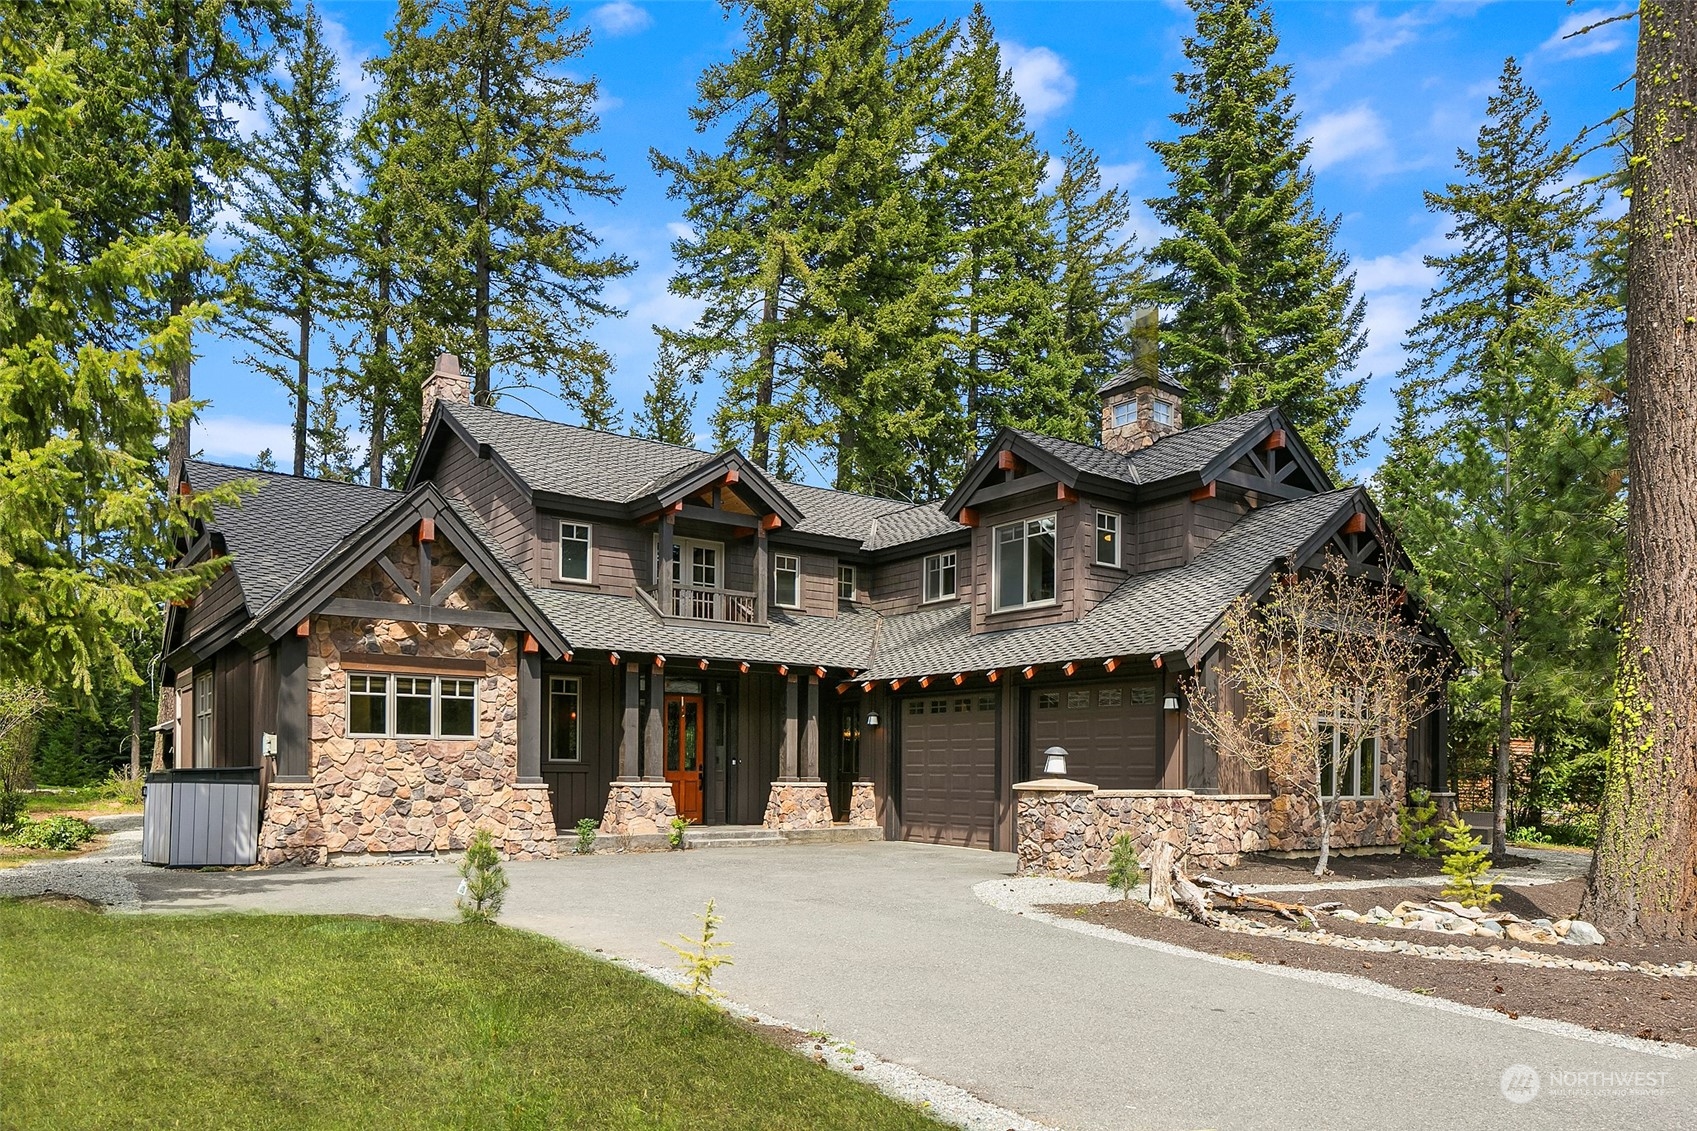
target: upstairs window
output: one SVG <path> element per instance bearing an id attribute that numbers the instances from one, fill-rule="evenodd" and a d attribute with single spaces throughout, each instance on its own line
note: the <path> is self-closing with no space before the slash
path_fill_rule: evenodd
<path id="1" fill-rule="evenodd" d="M 928 556 L 924 559 L 923 600 L 928 603 L 954 598 L 957 592 L 956 570 L 957 552 L 949 551 Z"/>
<path id="2" fill-rule="evenodd" d="M 1112 512 L 1097 511 L 1095 520 L 1096 538 L 1096 564 L 1117 567 L 1122 565 L 1121 550 L 1121 515 Z"/>
<path id="3" fill-rule="evenodd" d="M 1161 425 L 1172 425 L 1172 404 L 1158 398 L 1152 401 L 1152 415 L 1154 423 Z"/>
<path id="4" fill-rule="evenodd" d="M 777 554 L 774 558 L 774 600 L 777 605 L 788 608 L 799 608 L 801 604 L 800 593 L 800 577 L 799 558 L 793 555 Z"/>
<path id="5" fill-rule="evenodd" d="M 993 582 L 994 610 L 999 611 L 1051 603 L 1056 597 L 1056 516 L 1051 515 L 996 527 L 993 532 Z"/>
<path id="6" fill-rule="evenodd" d="M 839 597 L 840 601 L 853 602 L 856 596 L 857 584 L 856 568 L 852 565 L 838 565 L 838 581 Z"/>
<path id="7" fill-rule="evenodd" d="M 193 733 L 194 755 L 193 766 L 198 767 L 209 767 L 213 766 L 214 741 L 213 724 L 215 701 L 214 673 L 210 671 L 196 673 L 193 694 Z"/>
<path id="8" fill-rule="evenodd" d="M 1138 416 L 1138 408 L 1137 403 L 1134 399 L 1118 402 L 1112 406 L 1112 421 L 1114 427 L 1124 427 L 1136 423 Z"/>
<path id="9" fill-rule="evenodd" d="M 559 529 L 559 578 L 566 581 L 587 582 L 591 581 L 591 526 L 584 524 L 577 524 L 561 521 Z"/>

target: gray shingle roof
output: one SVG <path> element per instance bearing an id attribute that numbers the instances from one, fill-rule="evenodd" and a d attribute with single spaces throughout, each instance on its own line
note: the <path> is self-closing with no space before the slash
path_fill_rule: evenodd
<path id="1" fill-rule="evenodd" d="M 1138 486 L 1200 473 L 1216 459 L 1266 422 L 1277 410 L 1269 407 L 1243 414 L 1212 424 L 1187 428 L 1163 437 L 1152 444 L 1128 455 L 1122 455 L 1094 446 L 1020 430 L 1017 435 L 1082 472 Z"/>
<path id="2" fill-rule="evenodd" d="M 972 634 L 969 610 L 961 604 L 887 617 L 867 678 L 891 679 L 1086 659 L 1171 653 L 1189 650 L 1239 596 L 1248 591 L 1280 557 L 1293 553 L 1339 518 L 1360 488 L 1349 488 L 1264 507 L 1243 518 L 1188 565 L 1130 577 L 1081 621 Z"/>
<path id="3" fill-rule="evenodd" d="M 866 541 L 866 550 L 879 550 L 943 534 L 964 534 L 967 530 L 943 513 L 941 503 L 929 503 L 909 507 L 888 514 L 877 519 L 870 537 Z"/>
<path id="4" fill-rule="evenodd" d="M 244 497 L 240 505 L 217 507 L 211 527 L 224 538 L 250 615 L 259 617 L 296 578 L 401 496 L 398 492 L 351 484 L 233 467 L 199 460 L 185 462 L 185 477 L 192 489 L 205 490 L 238 480 L 258 480 L 258 492 Z"/>
<path id="5" fill-rule="evenodd" d="M 715 456 L 696 449 L 604 432 L 477 406 L 456 404 L 445 407 L 478 443 L 488 443 L 532 489 L 602 501 L 622 503 L 636 499 Z"/>

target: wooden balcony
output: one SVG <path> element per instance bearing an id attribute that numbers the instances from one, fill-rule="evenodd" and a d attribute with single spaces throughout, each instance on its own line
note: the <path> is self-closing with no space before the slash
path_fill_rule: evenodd
<path id="1" fill-rule="evenodd" d="M 684 620 L 704 620 L 722 625 L 759 625 L 765 621 L 760 614 L 760 599 L 758 593 L 743 593 L 734 589 L 697 589 L 690 586 L 666 586 L 660 597 L 660 612 Z"/>

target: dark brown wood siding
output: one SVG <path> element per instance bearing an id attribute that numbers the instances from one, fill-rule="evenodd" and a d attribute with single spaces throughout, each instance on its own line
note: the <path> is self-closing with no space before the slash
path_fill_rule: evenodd
<path id="1" fill-rule="evenodd" d="M 432 479 L 444 493 L 465 503 L 481 517 L 503 549 L 526 575 L 537 576 L 534 556 L 535 509 L 521 490 L 503 474 L 493 459 L 479 459 L 475 450 L 456 440 L 446 445 L 437 463 Z"/>
<path id="2" fill-rule="evenodd" d="M 859 583 L 867 589 L 872 606 L 887 616 L 918 610 L 923 604 L 924 561 L 936 553 L 953 552 L 956 556 L 956 596 L 938 604 L 970 602 L 974 589 L 972 573 L 973 551 L 971 541 L 962 541 L 959 545 L 883 562 L 873 569 L 869 582 L 864 573 Z"/>
<path id="3" fill-rule="evenodd" d="M 970 559 L 971 573 L 976 582 L 972 595 L 972 631 L 977 632 L 1060 622 L 1076 619 L 1073 594 L 1079 571 L 1079 511 L 1086 509 L 1076 502 L 1068 504 L 1047 498 L 997 510 L 986 509 L 980 516 L 980 525 L 974 530 Z M 995 528 L 1011 523 L 1053 514 L 1056 519 L 1056 598 L 1054 603 L 992 613 L 993 587 L 992 553 Z"/>
<path id="4" fill-rule="evenodd" d="M 1217 498 L 1195 501 L 1192 512 L 1189 554 L 1191 559 L 1203 552 L 1222 534 L 1249 512 L 1250 508 L 1243 492 L 1234 488 L 1220 488 Z"/>
<path id="5" fill-rule="evenodd" d="M 537 512 L 535 525 L 537 584 L 580 590 L 583 585 L 559 581 L 559 524 L 563 522 L 591 525 L 591 587 L 629 597 L 638 588 L 651 586 L 654 525 L 634 525 L 556 512 Z"/>
<path id="6" fill-rule="evenodd" d="M 243 606 L 243 594 L 234 569 L 227 568 L 196 596 L 192 606 L 186 610 L 183 640 L 190 641 Z"/>
<path id="7" fill-rule="evenodd" d="M 548 785 L 557 827 L 571 830 L 581 818 L 589 818 L 599 822 L 605 809 L 611 780 L 616 774 L 618 747 L 622 722 L 622 669 L 606 664 L 544 664 L 542 683 L 543 698 L 541 775 Z M 552 678 L 566 677 L 579 679 L 578 743 L 580 759 L 577 763 L 553 761 L 549 758 L 553 727 L 561 723 L 553 717 Z"/>
<path id="8" fill-rule="evenodd" d="M 1183 565 L 1187 562 L 1189 514 L 1190 502 L 1186 497 L 1158 501 L 1135 512 L 1135 523 L 1130 524 L 1131 547 L 1135 557 L 1127 563 L 1138 572 L 1148 572 Z"/>
<path id="9" fill-rule="evenodd" d="M 216 697 L 214 707 L 214 765 L 222 767 L 243 767 L 260 765 L 259 751 L 252 744 L 252 656 L 245 646 L 236 644 L 219 651 L 215 663 Z"/>
<path id="10" fill-rule="evenodd" d="M 1129 531 L 1134 518 L 1123 504 L 1112 501 L 1091 499 L 1078 508 L 1083 519 L 1081 531 L 1082 564 L 1076 598 L 1079 617 L 1086 616 L 1099 603 L 1126 581 L 1134 564 L 1135 550 Z M 1120 567 L 1100 565 L 1096 563 L 1096 517 L 1101 511 L 1119 515 L 1120 547 Z"/>
<path id="11" fill-rule="evenodd" d="M 785 681 L 775 674 L 752 672 L 739 676 L 731 757 L 735 764 L 729 768 L 727 783 L 726 822 L 730 824 L 760 824 L 763 818 L 772 783 L 777 775 L 785 708 Z"/>

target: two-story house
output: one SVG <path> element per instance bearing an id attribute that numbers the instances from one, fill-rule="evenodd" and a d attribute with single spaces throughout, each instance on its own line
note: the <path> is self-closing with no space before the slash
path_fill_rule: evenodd
<path id="1" fill-rule="evenodd" d="M 1035 775 L 1049 746 L 1068 750 L 1070 775 L 1115 790 L 1265 795 L 1266 778 L 1217 757 L 1186 722 L 1185 682 L 1216 661 L 1221 616 L 1238 596 L 1263 591 L 1277 572 L 1335 550 L 1364 568 L 1403 567 L 1362 488 L 1336 489 L 1275 407 L 1185 430 L 1181 387 L 1137 371 L 1103 387 L 1101 447 L 1012 430 L 999 434 L 946 502 L 917 504 L 776 481 L 735 451 L 714 454 L 474 406 L 454 358 L 443 357 L 425 390 L 426 431 L 404 490 L 384 491 L 190 461 L 183 471 L 188 489 L 257 478 L 259 491 L 206 526 L 184 559 L 228 553 L 233 566 L 190 605 L 168 612 L 165 673 L 176 692 L 173 764 L 266 766 L 262 858 L 322 861 L 353 853 L 457 851 L 475 825 L 497 830 L 510 855 L 550 855 L 555 834 L 589 817 L 611 836 L 662 833 L 671 819 L 794 830 L 850 825 L 893 837 L 1010 850 L 1015 840 L 1014 783 Z M 1444 735 L 1441 710 L 1408 737 L 1406 762 L 1387 753 L 1346 787 L 1365 806 L 1398 801 L 1405 779 L 1437 781 Z M 1388 835 L 1378 820 L 1357 842 Z"/>

